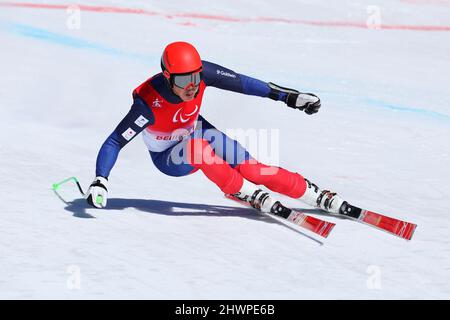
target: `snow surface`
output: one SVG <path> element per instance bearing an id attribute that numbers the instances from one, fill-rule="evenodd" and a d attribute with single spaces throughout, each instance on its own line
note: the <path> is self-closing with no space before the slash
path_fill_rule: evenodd
<path id="1" fill-rule="evenodd" d="M 449 181 L 450 113 L 450 1 L 377 1 L 377 7 L 367 0 L 327 1 L 140 1 L 77 1 L 72 3 L 148 10 L 154 14 L 118 13 L 113 10 L 81 11 L 80 28 L 73 28 L 73 10 L 0 6 L 0 124 L 1 217 L 0 230 L 0 298 L 7 299 L 359 299 L 450 299 Z M 246 96 L 210 88 L 205 95 L 202 114 L 220 129 L 275 130 L 279 135 L 276 164 L 301 173 L 324 188 L 335 190 L 351 203 L 419 224 L 412 242 L 408 242 L 352 221 L 325 216 L 295 200 L 277 196 L 288 205 L 309 210 L 313 215 L 338 224 L 323 246 L 273 219 L 229 201 L 200 173 L 184 178 L 166 177 L 154 167 L 140 137 L 123 150 L 111 175 L 108 207 L 102 211 L 88 208 L 72 183 L 62 186 L 61 193 L 73 203 L 66 205 L 52 193 L 51 184 L 76 175 L 86 188 L 94 176 L 95 159 L 102 143 L 130 107 L 132 89 L 159 70 L 159 59 L 163 46 L 178 39 L 195 43 L 203 58 L 257 78 L 321 95 L 323 108 L 312 117 L 267 99 Z M 387 30 L 363 27 L 373 12 L 380 9 L 381 25 L 395 26 Z M 414 26 L 448 27 L 440 32 Z M 257 151 L 255 155 L 264 161 L 271 161 Z M 72 2 L 44 1 L 67 6 Z"/>

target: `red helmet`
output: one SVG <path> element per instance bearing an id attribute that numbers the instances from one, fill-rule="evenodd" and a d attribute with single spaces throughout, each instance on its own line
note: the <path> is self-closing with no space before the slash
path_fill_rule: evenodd
<path id="1" fill-rule="evenodd" d="M 202 62 L 200 56 L 195 47 L 190 44 L 186 42 L 175 42 L 166 46 L 161 59 L 161 67 L 166 78 L 170 78 L 171 74 L 186 74 L 198 72 L 202 71 Z"/>

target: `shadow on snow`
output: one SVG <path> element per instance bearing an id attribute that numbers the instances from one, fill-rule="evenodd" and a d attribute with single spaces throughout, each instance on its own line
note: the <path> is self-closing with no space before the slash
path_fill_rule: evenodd
<path id="1" fill-rule="evenodd" d="M 85 199 L 81 198 L 68 203 L 65 209 L 73 214 L 74 217 L 81 218 L 96 218 L 92 214 L 88 213 L 87 210 L 96 212 L 100 214 L 113 210 L 117 211 L 132 208 L 144 213 L 155 214 L 170 216 L 196 216 L 219 217 L 238 217 L 270 223 L 282 225 L 300 234 L 306 235 L 296 228 L 281 222 L 271 216 L 259 213 L 255 209 L 242 207 L 224 206 L 217 205 L 199 204 L 186 203 L 145 199 L 134 199 L 112 198 L 108 199 L 107 207 L 102 209 L 96 209 L 91 207 L 87 204 Z M 318 214 L 320 210 L 316 210 L 312 209 L 307 211 Z"/>

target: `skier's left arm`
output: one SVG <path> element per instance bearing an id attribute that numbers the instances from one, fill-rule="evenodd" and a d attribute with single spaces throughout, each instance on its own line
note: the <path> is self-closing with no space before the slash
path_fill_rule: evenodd
<path id="1" fill-rule="evenodd" d="M 279 86 L 271 82 L 268 83 L 236 72 L 216 64 L 207 61 L 203 61 L 203 79 L 206 85 L 216 87 L 222 89 L 250 95 L 270 98 L 277 101 L 285 102 L 289 107 L 303 111 L 309 114 L 317 113 L 321 105 L 320 99 L 315 95 L 311 93 L 303 93 L 296 90 Z"/>

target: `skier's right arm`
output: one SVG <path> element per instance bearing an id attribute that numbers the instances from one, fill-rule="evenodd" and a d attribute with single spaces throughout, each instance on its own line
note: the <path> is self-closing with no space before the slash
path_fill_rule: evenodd
<path id="1" fill-rule="evenodd" d="M 154 124 L 154 115 L 143 99 L 136 94 L 133 94 L 134 102 L 129 112 L 122 120 L 111 134 L 105 141 L 99 151 L 96 162 L 96 177 L 92 183 L 86 195 L 88 203 L 93 206 L 99 208 L 105 207 L 107 202 L 107 185 L 109 175 L 118 157 L 120 150 L 149 125 Z"/>

